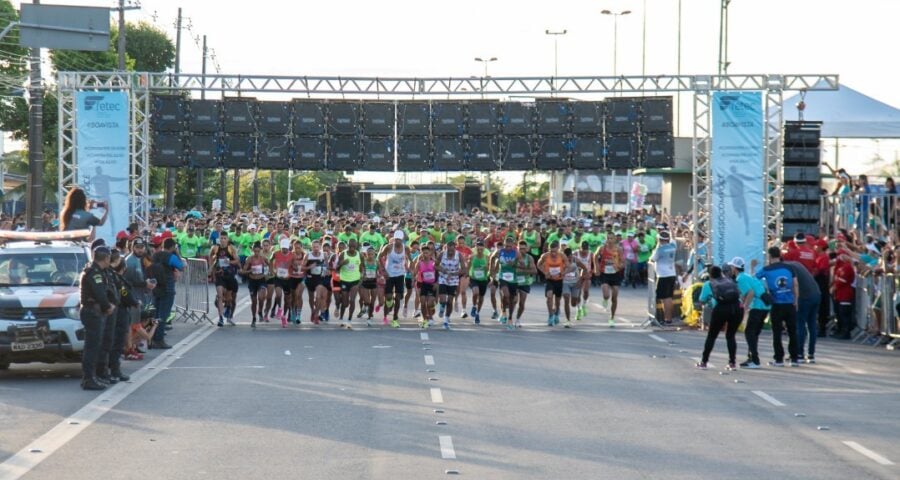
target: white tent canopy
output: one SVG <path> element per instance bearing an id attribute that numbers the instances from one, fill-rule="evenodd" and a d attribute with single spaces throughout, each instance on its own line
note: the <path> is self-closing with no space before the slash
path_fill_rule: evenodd
<path id="1" fill-rule="evenodd" d="M 806 108 L 803 115 L 805 121 L 823 121 L 822 138 L 854 138 L 879 139 L 900 138 L 900 110 L 861 93 L 842 84 L 837 91 L 810 91 L 805 96 Z M 785 120 L 796 120 L 794 107 L 802 100 L 799 94 L 784 100 Z"/>

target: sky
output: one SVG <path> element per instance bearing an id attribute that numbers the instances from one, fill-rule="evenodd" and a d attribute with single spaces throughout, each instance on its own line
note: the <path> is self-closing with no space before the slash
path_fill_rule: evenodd
<path id="1" fill-rule="evenodd" d="M 609 75 L 613 72 L 614 17 L 600 14 L 601 10 L 633 12 L 618 18 L 618 74 L 675 74 L 678 70 L 678 4 L 682 6 L 681 74 L 709 74 L 717 70 L 720 0 L 385 0 L 377 2 L 361 0 L 294 1 L 258 0 L 247 2 L 212 0 L 141 0 L 141 10 L 127 12 L 128 21 L 147 20 L 174 35 L 177 10 L 180 5 L 191 29 L 184 31 L 181 71 L 200 72 L 201 51 L 192 37 L 206 34 L 223 73 L 272 75 L 415 76 L 482 76 L 482 65 L 474 61 L 474 57 L 498 57 L 490 66 L 490 76 L 519 76 L 552 75 L 554 68 L 554 41 L 544 30 L 567 30 L 567 34 L 559 38 L 558 67 L 560 76 Z M 730 10 L 729 47 L 730 73 L 794 73 L 839 74 L 841 82 L 889 104 L 900 107 L 895 53 L 900 44 L 895 32 L 900 13 L 900 0 L 732 0 Z M 113 6 L 114 0 L 52 0 L 57 4 Z M 899 150 L 882 141 L 880 156 L 892 159 Z M 842 161 L 855 150 L 868 150 L 870 146 L 849 146 L 841 151 Z M 796 119 L 794 106 L 785 106 L 785 119 Z M 682 134 L 690 134 L 690 122 L 683 119 Z M 646 43 L 641 39 L 646 20 Z M 689 106 L 688 95 L 681 100 Z"/>

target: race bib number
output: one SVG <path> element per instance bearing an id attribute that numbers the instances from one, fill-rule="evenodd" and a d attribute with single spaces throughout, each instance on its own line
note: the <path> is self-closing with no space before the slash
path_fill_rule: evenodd
<path id="1" fill-rule="evenodd" d="M 526 276 L 524 275 L 517 275 L 516 278 L 516 283 L 520 284 L 524 284 L 526 281 Z"/>
<path id="2" fill-rule="evenodd" d="M 365 276 L 368 279 L 372 279 L 376 277 L 376 272 L 373 270 L 366 269 Z"/>
<path id="3" fill-rule="evenodd" d="M 260 275 L 263 274 L 263 265 L 252 265 L 251 268 L 251 273 L 256 275 Z"/>
<path id="4" fill-rule="evenodd" d="M 221 268 L 225 268 L 229 266 L 231 261 L 225 258 L 220 258 L 218 261 L 218 266 Z"/>
<path id="5" fill-rule="evenodd" d="M 552 276 L 557 277 L 559 276 L 561 272 L 561 268 L 559 267 L 550 267 L 549 270 L 549 275 Z"/>
<path id="6" fill-rule="evenodd" d="M 573 283 L 577 281 L 577 272 L 572 271 L 574 272 L 567 272 L 564 277 L 567 282 L 571 282 Z"/>
<path id="7" fill-rule="evenodd" d="M 501 279 L 506 282 L 511 282 L 513 281 L 515 277 L 514 273 L 510 272 L 503 272 L 501 275 Z"/>
<path id="8" fill-rule="evenodd" d="M 281 267 L 276 268 L 276 273 L 279 278 L 287 278 L 289 274 L 289 272 L 287 268 Z"/>
<path id="9" fill-rule="evenodd" d="M 318 276 L 322 275 L 322 267 L 320 266 L 313 266 L 310 271 L 312 275 L 314 275 Z"/>
<path id="10" fill-rule="evenodd" d="M 617 271 L 614 264 L 609 263 L 605 265 L 604 269 L 604 273 L 607 274 L 615 274 Z"/>
<path id="11" fill-rule="evenodd" d="M 433 283 L 435 279 L 435 275 L 433 271 L 429 271 L 427 272 L 423 272 L 422 274 L 423 280 L 427 283 Z"/>
<path id="12" fill-rule="evenodd" d="M 485 270 L 481 269 L 475 269 L 477 270 L 473 270 L 472 275 L 476 280 L 481 280 L 485 279 Z"/>

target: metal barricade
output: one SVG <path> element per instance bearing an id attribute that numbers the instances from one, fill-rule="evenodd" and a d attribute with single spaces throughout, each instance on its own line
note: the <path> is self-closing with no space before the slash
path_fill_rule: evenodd
<path id="1" fill-rule="evenodd" d="M 649 326 L 662 327 L 662 325 L 657 317 L 656 282 L 656 276 L 655 267 L 651 262 L 647 262 L 647 294 L 648 298 L 647 307 L 647 319 L 642 323 L 641 328 L 644 328 Z"/>
<path id="2" fill-rule="evenodd" d="M 897 310 L 900 308 L 900 296 L 898 296 L 897 285 L 898 278 L 893 274 L 889 274 L 884 277 L 882 285 L 882 295 L 881 295 L 883 311 L 883 334 L 892 340 L 887 344 L 887 349 L 894 350 L 897 345 L 900 345 L 900 311 Z"/>
<path id="3" fill-rule="evenodd" d="M 208 278 L 208 265 L 205 259 L 186 259 L 184 272 L 176 283 L 176 292 L 175 309 L 178 319 L 186 322 L 190 321 L 196 324 L 207 322 L 214 325 L 216 323 L 209 317 L 210 309 Z"/>
<path id="4" fill-rule="evenodd" d="M 873 308 L 880 292 L 876 287 L 874 277 L 870 274 L 863 276 L 857 276 L 856 281 L 856 294 L 854 316 L 855 325 L 858 330 L 853 336 L 853 340 L 863 342 L 869 339 L 868 328 L 874 314 Z"/>
<path id="5" fill-rule="evenodd" d="M 900 194 L 874 192 L 865 194 L 854 192 L 851 194 L 822 196 L 820 204 L 820 222 L 824 232 L 833 238 L 840 229 L 855 230 L 865 234 L 877 234 L 896 230 L 900 224 Z"/>

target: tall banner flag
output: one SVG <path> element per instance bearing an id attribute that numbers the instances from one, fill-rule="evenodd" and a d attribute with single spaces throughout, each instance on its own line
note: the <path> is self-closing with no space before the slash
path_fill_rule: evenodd
<path id="1" fill-rule="evenodd" d="M 761 92 L 718 92 L 713 92 L 711 169 L 712 177 L 712 205 L 711 218 L 712 262 L 717 265 L 722 265 L 739 255 L 749 264 L 752 259 L 757 259 L 762 264 L 766 238 L 763 217 L 764 213 L 764 118 Z"/>
<path id="2" fill-rule="evenodd" d="M 91 212 L 101 218 L 104 209 L 109 209 L 109 214 L 105 224 L 97 228 L 96 238 L 104 238 L 109 245 L 113 243 L 117 232 L 125 229 L 129 221 L 129 174 L 130 170 L 129 141 L 129 102 L 126 92 L 104 92 L 83 91 L 75 93 L 76 107 L 76 183 L 85 190 L 89 200 L 101 204 Z"/>

